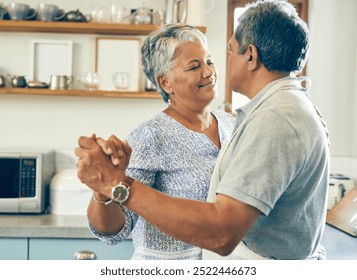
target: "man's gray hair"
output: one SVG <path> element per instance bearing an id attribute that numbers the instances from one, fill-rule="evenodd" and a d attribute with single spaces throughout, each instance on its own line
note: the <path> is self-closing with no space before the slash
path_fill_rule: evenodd
<path id="1" fill-rule="evenodd" d="M 291 73 L 301 71 L 304 66 L 307 59 L 310 45 L 309 40 L 309 32 L 306 24 L 298 15 L 294 7 L 290 4 L 283 0 L 266 0 L 264 1 L 259 1 L 247 5 L 245 10 L 238 20 L 238 24 L 235 33 L 235 37 L 239 45 L 239 53 L 244 55 L 249 44 L 253 44 L 257 47 L 260 59 L 266 68 L 270 71 Z"/>

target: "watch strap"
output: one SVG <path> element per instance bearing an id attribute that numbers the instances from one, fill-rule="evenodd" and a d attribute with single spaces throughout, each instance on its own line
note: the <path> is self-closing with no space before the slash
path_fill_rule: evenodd
<path id="1" fill-rule="evenodd" d="M 126 177 L 121 183 L 127 187 L 130 188 L 134 180 L 134 179 L 128 176 L 126 176 Z"/>

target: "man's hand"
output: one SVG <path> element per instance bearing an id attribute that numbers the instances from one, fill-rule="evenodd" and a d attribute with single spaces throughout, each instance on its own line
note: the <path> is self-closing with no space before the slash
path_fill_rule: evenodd
<path id="1" fill-rule="evenodd" d="M 114 159 L 118 159 L 118 164 L 113 166 L 111 157 L 104 153 L 101 145 L 98 144 L 98 139 L 93 135 L 90 137 L 81 136 L 78 140 L 79 147 L 75 149 L 75 154 L 79 159 L 77 164 L 78 170 L 77 175 L 80 180 L 94 191 L 98 192 L 110 197 L 111 187 L 119 183 L 125 176 L 125 170 L 127 167 L 130 159 L 131 149 L 127 143 L 124 143 L 114 136 L 111 136 L 108 140 L 111 145 L 115 144 L 115 154 Z M 104 139 L 99 138 L 99 142 L 103 143 Z M 114 155 L 114 148 L 113 153 Z"/>

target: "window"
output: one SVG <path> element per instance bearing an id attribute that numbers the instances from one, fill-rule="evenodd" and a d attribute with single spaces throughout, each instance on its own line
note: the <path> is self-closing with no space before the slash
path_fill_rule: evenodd
<path id="1" fill-rule="evenodd" d="M 228 0 L 228 11 L 227 16 L 228 14 L 227 33 L 227 44 L 235 29 L 237 23 L 237 19 L 243 11 L 246 4 L 250 2 L 254 2 L 256 0 Z M 225 110 L 229 112 L 246 104 L 249 100 L 248 98 L 240 94 L 232 92 L 228 79 L 228 75 L 226 75 L 226 87 L 225 106 Z M 287 2 L 290 2 L 295 7 L 298 13 L 303 20 L 307 23 L 308 7 L 308 0 L 291 0 Z M 226 73 L 228 73 L 228 53 L 227 56 L 227 60 L 226 69 L 227 69 Z M 303 75 L 306 71 L 306 69 L 303 69 Z"/>

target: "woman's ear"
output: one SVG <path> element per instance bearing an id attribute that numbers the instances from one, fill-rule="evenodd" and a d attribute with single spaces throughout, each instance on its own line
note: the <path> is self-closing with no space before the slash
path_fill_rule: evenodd
<path id="1" fill-rule="evenodd" d="M 163 89 L 166 92 L 170 94 L 171 92 L 172 94 L 172 88 L 170 80 L 166 75 L 159 75 L 157 78 L 158 84 L 162 90 Z"/>

